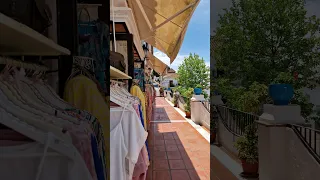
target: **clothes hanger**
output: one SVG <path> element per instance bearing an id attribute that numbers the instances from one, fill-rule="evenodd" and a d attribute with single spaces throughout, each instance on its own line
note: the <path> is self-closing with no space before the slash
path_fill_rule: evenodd
<path id="1" fill-rule="evenodd" d="M 129 101 L 132 105 L 132 103 L 130 99 L 127 98 L 129 97 L 125 96 L 124 95 L 119 93 L 119 91 L 117 91 L 115 87 L 116 85 L 115 83 L 110 89 L 110 96 L 112 96 L 114 98 L 119 99 L 117 100 L 125 102 Z"/>
<path id="2" fill-rule="evenodd" d="M 123 82 L 119 82 L 117 81 L 111 80 L 111 82 L 113 85 L 111 86 L 113 91 L 114 92 L 122 98 L 125 98 L 131 101 L 135 99 L 132 98 L 132 95 L 128 92 L 126 93 L 124 92 L 122 87 L 120 86 L 125 84 Z"/>
<path id="3" fill-rule="evenodd" d="M 122 97 L 121 97 L 115 92 L 113 88 L 115 84 L 115 82 L 111 82 L 110 93 L 110 101 L 111 101 L 123 107 L 124 106 L 128 106 L 125 104 L 128 104 L 128 100 L 127 100 Z M 130 104 L 131 104 L 130 100 L 129 103 Z"/>
<path id="4" fill-rule="evenodd" d="M 44 118 L 38 115 L 36 115 L 18 107 L 19 106 L 14 106 L 13 103 L 7 100 L 1 90 L 0 91 L 0 100 L 1 98 L 0 104 L 0 108 L 4 109 L 7 112 L 15 116 L 21 120 L 24 121 L 29 124 L 43 130 L 47 132 L 53 132 L 54 134 L 67 142 L 72 142 L 71 138 L 69 134 L 65 129 L 54 124 L 44 120 Z M 4 124 L 4 125 L 8 126 L 5 124 Z"/>
<path id="5" fill-rule="evenodd" d="M 10 98 L 10 101 L 21 108 L 33 113 L 42 116 L 40 117 L 52 118 L 57 120 L 57 124 L 58 122 L 61 124 L 66 123 L 64 124 L 70 123 L 74 123 L 79 124 L 79 123 L 78 119 L 72 118 L 68 116 L 66 116 L 60 113 L 58 115 L 56 110 L 46 109 L 45 108 L 38 105 L 28 98 L 26 97 L 23 98 L 22 95 L 24 93 L 20 94 L 18 90 L 11 87 L 7 84 L 5 80 L 4 80 L 0 82 L 0 88 L 5 95 L 6 95 L 9 101 Z M 18 65 L 21 67 L 24 65 L 20 64 Z M 14 68 L 10 68 L 9 70 L 14 70 Z M 66 119 L 60 119 L 61 116 Z M 8 63 L 10 62 L 9 60 Z"/>
<path id="6" fill-rule="evenodd" d="M 32 124 L 37 126 L 37 127 L 53 131 L 56 134 L 65 139 L 68 141 L 72 141 L 69 135 L 64 133 L 67 131 L 61 127 L 57 125 L 57 121 L 50 121 L 47 116 L 44 117 L 39 114 L 32 112 L 34 111 L 29 111 L 24 109 L 10 101 L 9 100 L 8 98 L 2 90 L 2 88 L 0 88 L 0 94 L 1 98 L 0 105 L 8 112 L 15 115 L 21 119 L 23 119 L 28 122 Z M 2 71 L 2 75 L 1 74 L 0 78 L 4 77 L 2 76 L 7 73 L 7 71 Z M 5 69 L 10 70 L 10 65 L 5 68 Z M 47 122 L 44 121 L 46 120 Z"/>
<path id="7" fill-rule="evenodd" d="M 91 79 L 92 80 L 96 79 L 95 78 L 92 74 L 94 74 L 94 65 L 93 63 L 94 59 L 88 57 L 74 56 L 73 59 L 73 67 L 72 72 L 69 77 L 68 76 L 67 82 L 72 78 L 80 74 L 80 75 L 84 75 Z M 84 67 L 90 68 L 90 70 L 89 70 Z"/>
<path id="8" fill-rule="evenodd" d="M 26 79 L 24 69 L 20 69 L 20 70 L 18 73 L 16 70 L 15 76 L 18 80 L 12 85 L 16 85 L 17 91 L 21 97 L 26 102 L 31 106 L 34 108 L 41 110 L 47 114 L 56 116 L 75 124 L 79 125 L 80 123 L 80 121 L 78 119 L 62 113 L 56 109 L 42 101 L 34 94 L 34 91 L 32 94 L 32 90 L 31 88 L 31 92 L 27 90 L 30 90 L 30 86 L 25 86 L 24 88 L 21 88 L 21 81 L 23 81 L 23 79 Z M 44 72 L 40 72 L 38 77 L 42 77 L 43 73 Z"/>

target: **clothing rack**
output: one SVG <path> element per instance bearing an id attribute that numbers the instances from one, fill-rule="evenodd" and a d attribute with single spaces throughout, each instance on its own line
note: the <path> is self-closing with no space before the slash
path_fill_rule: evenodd
<path id="1" fill-rule="evenodd" d="M 22 61 L 16 60 L 12 58 L 8 57 L 0 56 L 0 64 L 9 66 L 10 68 L 12 67 L 16 67 L 23 68 L 29 70 L 44 72 L 48 71 L 49 69 L 47 67 L 40 65 L 38 65 L 34 63 L 29 63 Z"/>
<path id="2" fill-rule="evenodd" d="M 124 82 L 114 80 L 110 80 L 111 84 L 117 84 L 122 85 L 126 85 L 126 83 Z"/>

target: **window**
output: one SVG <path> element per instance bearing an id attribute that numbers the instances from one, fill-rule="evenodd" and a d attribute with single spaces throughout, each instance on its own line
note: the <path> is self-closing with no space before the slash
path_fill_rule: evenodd
<path id="1" fill-rule="evenodd" d="M 174 87 L 173 80 L 170 80 L 169 83 L 170 87 Z"/>

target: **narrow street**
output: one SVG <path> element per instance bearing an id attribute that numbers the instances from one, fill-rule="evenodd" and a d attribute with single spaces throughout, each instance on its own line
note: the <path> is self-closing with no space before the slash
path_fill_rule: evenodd
<path id="1" fill-rule="evenodd" d="M 151 159 L 147 177 L 147 180 L 210 180 L 210 160 L 214 160 L 213 156 L 210 158 L 210 143 L 198 133 L 179 113 L 162 97 L 157 97 L 156 102 L 154 120 L 151 124 L 148 142 Z M 211 168 L 218 168 L 211 170 L 212 175 L 217 179 L 224 180 L 233 180 L 233 175 L 217 161 L 212 161 L 216 164 L 211 164 Z"/>

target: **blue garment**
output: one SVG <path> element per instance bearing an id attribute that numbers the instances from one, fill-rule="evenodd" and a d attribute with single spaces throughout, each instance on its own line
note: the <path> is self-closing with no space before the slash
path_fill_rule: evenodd
<path id="1" fill-rule="evenodd" d="M 141 119 L 141 124 L 142 122 L 143 127 L 145 127 L 144 122 L 142 108 L 140 104 L 139 105 L 139 111 Z M 145 143 L 148 154 L 148 157 L 150 161 L 150 155 L 148 147 L 148 145 L 147 140 Z"/>
<path id="2" fill-rule="evenodd" d="M 95 76 L 103 90 L 106 90 L 106 81 L 105 72 L 107 67 L 106 66 L 107 57 L 109 57 L 109 38 L 108 33 L 109 35 L 109 29 L 108 25 L 101 21 L 93 21 L 89 22 L 79 22 L 78 28 L 79 36 L 82 37 L 86 36 L 86 41 L 79 44 L 79 54 L 80 56 L 89 57 L 94 59 L 94 66 Z M 88 25 L 83 25 L 86 24 Z"/>
<path id="3" fill-rule="evenodd" d="M 91 136 L 91 144 L 93 156 L 95 168 L 97 176 L 97 179 L 100 180 L 105 180 L 105 175 L 106 171 L 104 169 L 103 161 L 100 155 L 99 154 L 98 150 L 98 146 L 96 138 L 92 135 Z M 106 176 L 107 178 L 107 173 Z"/>

